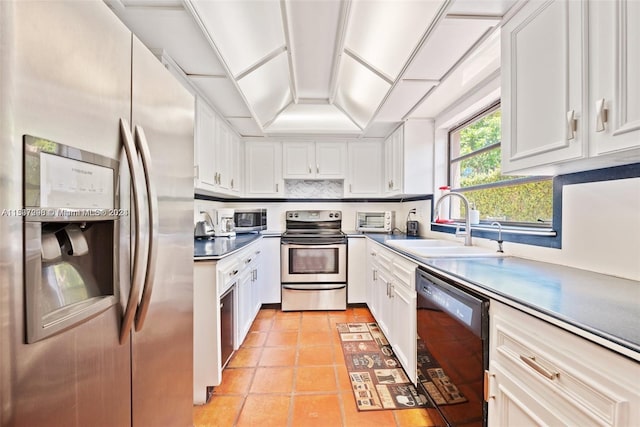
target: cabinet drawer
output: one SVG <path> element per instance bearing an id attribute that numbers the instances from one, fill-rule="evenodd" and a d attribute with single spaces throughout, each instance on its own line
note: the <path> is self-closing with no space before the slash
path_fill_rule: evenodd
<path id="1" fill-rule="evenodd" d="M 377 245 L 372 245 L 369 252 L 372 258 L 372 262 L 381 268 L 389 272 L 393 271 L 392 270 L 392 262 L 393 256 L 390 251 L 387 250 L 381 246 Z"/>
<path id="2" fill-rule="evenodd" d="M 410 261 L 398 256 L 396 256 L 393 261 L 393 273 L 396 278 L 406 287 L 412 290 L 415 290 L 415 272 L 417 265 Z"/>
<path id="3" fill-rule="evenodd" d="M 256 264 L 260 251 L 258 250 L 251 250 L 242 254 L 240 258 L 240 268 L 243 269 L 249 268 Z"/>
<path id="4" fill-rule="evenodd" d="M 223 260 L 227 262 L 220 262 L 217 270 L 219 286 L 219 296 L 223 294 L 238 277 L 241 270 L 241 267 L 238 259 L 234 258 L 233 259 Z"/>
<path id="5" fill-rule="evenodd" d="M 626 358 L 555 326 L 506 306 L 491 301 L 491 363 L 503 366 L 511 376 L 538 395 L 538 399 L 548 400 L 549 406 L 555 406 L 562 413 L 572 413 L 585 420 L 585 424 L 614 426 L 634 425 L 640 422 L 640 392 L 636 384 L 640 376 L 640 365 Z"/>

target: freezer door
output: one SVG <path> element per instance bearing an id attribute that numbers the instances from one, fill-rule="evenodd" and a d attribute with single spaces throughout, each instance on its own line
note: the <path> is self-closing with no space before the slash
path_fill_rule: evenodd
<path id="1" fill-rule="evenodd" d="M 75 2 L 0 1 L 0 86 L 0 209 L 20 209 L 23 205 L 23 135 L 35 135 L 117 160 L 120 149 L 118 119 L 130 115 L 130 33 L 101 1 Z M 23 236 L 24 219 L 15 211 L 0 216 L 0 367 L 0 426 L 126 426 L 130 424 L 130 344 L 120 345 L 118 340 L 121 312 L 119 304 L 71 329 L 30 344 L 26 343 L 25 319 L 24 258 L 42 255 Z"/>
<path id="2" fill-rule="evenodd" d="M 133 45 L 132 122 L 134 136 L 142 150 L 146 146 L 150 155 L 147 171 L 152 194 L 149 199 L 151 220 L 148 255 L 151 263 L 147 273 L 148 278 L 136 318 L 136 327 L 132 334 L 133 378 L 133 426 L 159 425 L 192 426 L 193 336 L 193 134 L 194 98 L 177 81 L 153 54 L 134 37 Z"/>

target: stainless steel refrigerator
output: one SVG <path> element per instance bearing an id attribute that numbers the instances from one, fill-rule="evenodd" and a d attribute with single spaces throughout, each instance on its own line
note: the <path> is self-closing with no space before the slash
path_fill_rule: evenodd
<path id="1" fill-rule="evenodd" d="M 0 246 L 0 425 L 5 426 L 192 426 L 193 324 L 192 314 L 193 206 L 193 98 L 101 1 L 4 1 L 0 1 Z"/>

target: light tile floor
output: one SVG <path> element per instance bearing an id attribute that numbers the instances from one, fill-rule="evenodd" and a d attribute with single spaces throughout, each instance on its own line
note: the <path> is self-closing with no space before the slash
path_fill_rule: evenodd
<path id="1" fill-rule="evenodd" d="M 213 426 L 306 427 L 362 426 L 394 427 L 435 426 L 426 410 L 414 409 L 359 412 L 356 408 L 336 328 L 337 323 L 375 321 L 367 308 L 349 308 L 345 311 L 334 311 L 284 312 L 272 309 L 261 309 L 240 349 L 236 352 L 223 372 L 223 381 L 215 390 L 209 404 L 194 407 L 194 423 L 196 427 Z"/>

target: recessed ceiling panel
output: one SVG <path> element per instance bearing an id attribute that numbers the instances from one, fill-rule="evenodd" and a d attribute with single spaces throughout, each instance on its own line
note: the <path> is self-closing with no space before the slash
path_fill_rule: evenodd
<path id="1" fill-rule="evenodd" d="M 438 81 L 430 80 L 401 80 L 394 88 L 392 92 L 375 118 L 376 121 L 401 121 L 404 117 L 420 100 L 430 89 L 438 84 Z"/>
<path id="2" fill-rule="evenodd" d="M 209 43 L 198 27 L 189 13 L 181 8 L 128 7 L 124 8 L 114 8 L 114 11 L 125 24 L 134 31 L 137 37 L 150 49 L 164 49 L 167 53 L 182 69 L 186 74 L 201 74 L 222 75 L 226 74 L 224 68 L 211 48 Z"/>
<path id="3" fill-rule="evenodd" d="M 389 89 L 391 85 L 349 56 L 343 54 L 339 75 L 339 85 L 335 99 L 335 103 L 347 113 L 360 127 L 364 128 L 368 123 Z"/>
<path id="4" fill-rule="evenodd" d="M 349 26 L 345 42 L 345 47 L 354 52 L 367 63 L 393 80 L 397 77 L 414 49 L 442 6 L 443 1 L 429 0 L 418 1 L 412 0 L 399 0 L 395 1 L 381 0 L 370 0 L 368 1 L 355 1 L 351 3 Z"/>
<path id="5" fill-rule="evenodd" d="M 335 54 L 335 49 L 341 5 L 340 1 L 297 1 L 287 0 L 286 7 L 290 31 L 289 37 L 291 45 L 291 53 L 296 80 L 296 90 L 298 98 L 305 98 L 316 99 L 321 98 L 328 99 L 331 76 Z"/>
<path id="6" fill-rule="evenodd" d="M 325 104 L 292 104 L 276 118 L 270 126 L 264 131 L 268 133 L 299 133 L 350 134 L 359 133 L 360 130 L 346 115 L 333 105 Z"/>
<path id="7" fill-rule="evenodd" d="M 256 117 L 263 125 L 271 120 L 292 101 L 292 97 L 289 82 L 289 72 L 287 55 L 283 53 L 250 73 L 237 82 L 248 102 L 252 107 Z"/>
<path id="8" fill-rule="evenodd" d="M 416 110 L 412 112 L 411 118 L 434 118 L 451 104 L 452 100 L 460 99 L 478 84 L 500 69 L 500 33 L 497 29 L 468 59 L 454 70 L 426 99 Z"/>
<path id="9" fill-rule="evenodd" d="M 205 76 L 195 76 L 193 75 L 188 77 L 192 83 L 201 90 L 208 100 L 210 100 L 220 114 L 226 117 L 246 117 L 250 116 L 250 112 L 244 101 L 231 81 L 227 77 Z"/>
<path id="10" fill-rule="evenodd" d="M 409 79 L 441 79 L 449 70 L 481 37 L 486 31 L 499 22 L 498 20 L 488 19 L 444 19 L 423 46 L 407 70 L 403 77 Z"/>
<path id="11" fill-rule="evenodd" d="M 230 70 L 233 75 L 237 76 L 279 48 L 285 45 L 284 33 L 280 5 L 279 1 L 259 1 L 255 0 L 227 1 L 192 0 L 193 7 L 216 45 Z"/>

